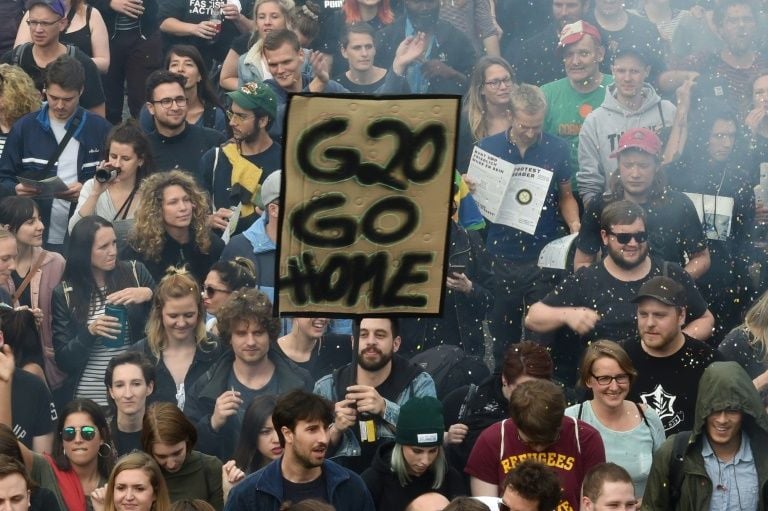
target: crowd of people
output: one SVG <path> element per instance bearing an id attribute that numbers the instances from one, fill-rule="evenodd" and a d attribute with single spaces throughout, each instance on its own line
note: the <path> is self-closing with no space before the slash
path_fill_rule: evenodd
<path id="1" fill-rule="evenodd" d="M 0 5 L 0 509 L 60 511 L 429 510 L 760 510 L 768 508 L 768 118 L 768 8 L 751 0 L 255 0 L 13 0 Z M 291 93 L 390 95 L 452 94 L 463 98 L 455 145 L 454 197 L 444 216 L 449 224 L 443 314 L 439 317 L 280 318 L 274 309 L 281 198 L 285 113 Z M 484 154 L 545 177 L 539 191 L 521 190 L 494 223 L 485 193 Z M 506 221 L 532 203 L 538 204 L 533 227 L 525 230 Z M 564 264 L 545 256 L 559 246 Z"/>

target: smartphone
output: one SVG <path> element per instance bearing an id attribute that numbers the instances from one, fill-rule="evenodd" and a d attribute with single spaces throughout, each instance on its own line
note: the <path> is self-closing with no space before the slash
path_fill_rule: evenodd
<path id="1" fill-rule="evenodd" d="M 466 265 L 460 264 L 450 264 L 449 267 L 449 273 L 452 274 L 461 274 L 466 272 Z"/>
<path id="2" fill-rule="evenodd" d="M 104 337 L 102 339 L 102 343 L 105 347 L 114 348 L 120 347 L 124 345 L 126 340 L 127 326 L 127 308 L 122 305 L 107 304 L 105 308 L 105 315 L 108 316 L 117 318 L 120 323 L 120 333 L 116 335 L 116 339 L 111 339 Z"/>

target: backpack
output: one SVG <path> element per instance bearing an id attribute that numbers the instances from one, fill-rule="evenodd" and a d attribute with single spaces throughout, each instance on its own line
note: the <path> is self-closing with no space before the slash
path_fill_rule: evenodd
<path id="1" fill-rule="evenodd" d="M 432 376 L 436 388 L 437 398 L 441 400 L 450 392 L 460 387 L 474 384 L 478 385 L 490 375 L 490 371 L 482 359 L 478 357 L 466 355 L 462 349 L 453 345 L 441 345 L 429 349 L 412 357 L 411 362 L 417 365 Z"/>
<path id="2" fill-rule="evenodd" d="M 12 64 L 20 67 L 21 59 L 22 61 L 23 56 L 27 50 L 31 50 L 33 44 L 32 42 L 28 42 L 17 46 L 12 50 L 11 59 Z M 77 47 L 73 45 L 67 44 L 67 54 L 72 57 L 76 58 L 77 51 Z"/>

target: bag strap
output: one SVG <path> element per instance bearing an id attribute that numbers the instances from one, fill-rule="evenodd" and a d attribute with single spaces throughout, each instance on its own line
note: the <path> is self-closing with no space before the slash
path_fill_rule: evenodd
<path id="1" fill-rule="evenodd" d="M 45 174 L 51 171 L 53 167 L 58 161 L 58 160 L 66 146 L 70 141 L 81 122 L 81 114 L 77 113 L 71 120 L 70 125 L 52 157 L 48 161 L 41 174 Z"/>
<path id="2" fill-rule="evenodd" d="M 17 303 L 19 299 L 30 283 L 33 276 L 38 270 L 41 267 L 46 255 L 45 251 L 42 251 L 33 263 L 24 279 L 20 285 L 16 290 L 12 298 L 12 303 Z"/>
<path id="3" fill-rule="evenodd" d="M 216 213 L 217 209 L 215 203 L 215 192 L 216 174 L 216 170 L 219 158 L 220 151 L 220 147 L 216 145 L 215 150 L 215 154 L 212 172 L 211 187 L 211 199 L 212 211 Z"/>
<path id="4" fill-rule="evenodd" d="M 136 267 L 137 261 L 135 260 L 131 260 L 132 270 L 135 281 L 137 286 L 135 287 L 142 287 L 139 280 Z"/>
<path id="5" fill-rule="evenodd" d="M 122 220 L 126 219 L 133 201 L 138 190 L 138 182 L 133 188 L 121 207 L 114 216 L 113 221 L 118 220 L 122 212 Z"/>

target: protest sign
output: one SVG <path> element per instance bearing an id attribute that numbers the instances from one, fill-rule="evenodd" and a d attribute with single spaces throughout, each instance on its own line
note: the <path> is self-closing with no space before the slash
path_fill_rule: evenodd
<path id="1" fill-rule="evenodd" d="M 291 95 L 286 115 L 283 185 L 280 207 L 279 265 L 277 279 L 276 307 L 280 315 L 373 316 L 440 315 L 444 291 L 459 101 L 458 97 L 438 96 L 394 97 Z"/>

